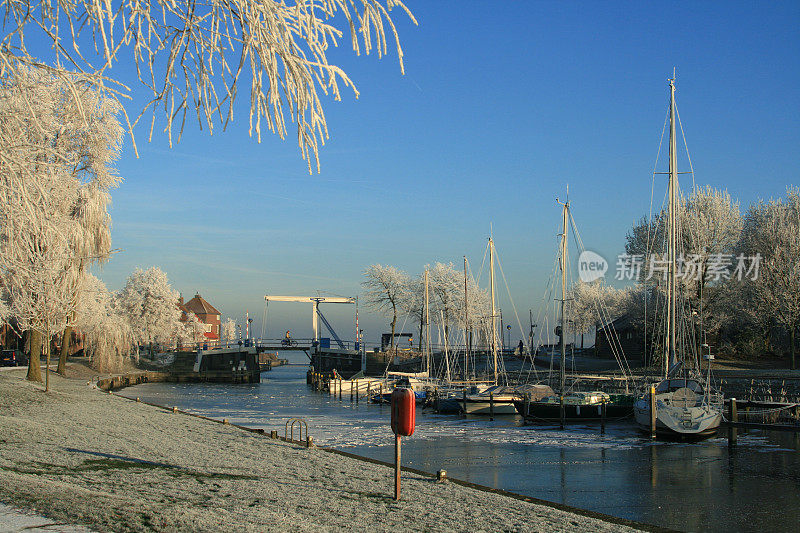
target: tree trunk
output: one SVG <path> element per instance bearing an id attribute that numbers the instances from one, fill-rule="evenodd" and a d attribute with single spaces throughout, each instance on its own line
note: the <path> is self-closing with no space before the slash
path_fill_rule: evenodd
<path id="1" fill-rule="evenodd" d="M 391 329 L 390 348 L 391 350 L 394 346 L 395 334 L 395 330 L 397 318 L 397 314 L 396 307 L 393 306 L 393 318 L 391 324 Z"/>
<path id="2" fill-rule="evenodd" d="M 41 335 L 38 331 L 32 330 L 29 332 L 30 336 L 30 351 L 28 369 L 26 380 L 42 382 L 40 357 L 41 355 Z"/>
<path id="3" fill-rule="evenodd" d="M 795 344 L 796 336 L 796 327 L 790 327 L 790 367 L 792 370 L 796 369 L 796 362 L 795 358 L 796 348 Z"/>
<path id="4" fill-rule="evenodd" d="M 63 332 L 61 346 L 59 354 L 59 359 L 57 369 L 58 374 L 65 375 L 67 357 L 71 346 L 72 326 L 67 326 Z"/>

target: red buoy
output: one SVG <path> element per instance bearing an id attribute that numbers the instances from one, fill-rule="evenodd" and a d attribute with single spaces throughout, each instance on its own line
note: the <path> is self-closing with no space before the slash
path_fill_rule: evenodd
<path id="1" fill-rule="evenodd" d="M 399 436 L 409 436 L 413 434 L 415 427 L 415 396 L 413 390 L 406 388 L 400 388 L 394 390 L 391 397 L 391 428 L 394 433 Z"/>

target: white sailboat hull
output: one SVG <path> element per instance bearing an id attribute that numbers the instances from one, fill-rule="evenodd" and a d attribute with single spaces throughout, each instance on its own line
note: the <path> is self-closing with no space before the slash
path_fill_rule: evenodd
<path id="1" fill-rule="evenodd" d="M 390 386 L 385 380 L 378 378 L 359 378 L 350 380 L 338 379 L 333 378 L 328 382 L 328 392 L 331 394 L 340 394 L 347 395 L 358 392 L 359 394 L 376 393 L 380 391 L 386 392 L 390 390 Z"/>
<path id="2" fill-rule="evenodd" d="M 498 396 L 493 399 L 493 409 L 489 399 L 483 395 L 467 395 L 465 409 L 466 414 L 471 414 L 488 415 L 492 413 L 499 415 L 502 414 L 517 414 L 516 408 L 513 402 L 517 397 L 509 395 Z"/>
<path id="3" fill-rule="evenodd" d="M 722 421 L 722 411 L 710 405 L 687 407 L 666 405 L 660 397 L 665 395 L 657 395 L 656 418 L 656 432 L 665 435 L 692 437 L 706 437 L 714 434 Z M 643 396 L 634 403 L 634 414 L 637 425 L 644 431 L 651 431 L 651 419 L 649 398 Z"/>

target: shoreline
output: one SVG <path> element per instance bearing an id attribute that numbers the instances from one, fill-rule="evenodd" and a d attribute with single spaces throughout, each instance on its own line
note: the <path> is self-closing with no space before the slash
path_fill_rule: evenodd
<path id="1" fill-rule="evenodd" d="M 0 499 L 19 508 L 34 510 L 60 522 L 80 524 L 98 531 L 278 530 L 319 531 L 412 528 L 441 531 L 465 530 L 550 531 L 660 531 L 664 529 L 452 479 L 442 483 L 429 473 L 403 467 L 403 500 L 392 500 L 392 470 L 385 463 L 328 448 L 307 448 L 272 438 L 260 431 L 197 415 L 177 417 L 173 409 L 101 392 L 86 384 L 86 379 L 51 378 L 53 386 L 48 398 L 38 385 L 23 381 L 23 371 L 0 373 L 0 484 Z"/>

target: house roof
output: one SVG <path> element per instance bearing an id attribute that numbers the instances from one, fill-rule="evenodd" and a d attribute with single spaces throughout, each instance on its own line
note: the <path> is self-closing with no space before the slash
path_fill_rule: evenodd
<path id="1" fill-rule="evenodd" d="M 207 315 L 221 315 L 221 313 L 198 293 L 190 300 L 186 302 L 183 306 L 186 310 L 190 311 L 196 315 L 204 314 Z"/>
<path id="2" fill-rule="evenodd" d="M 606 324 L 601 324 L 598 329 L 603 330 L 614 328 L 612 329 L 616 330 L 622 330 L 626 329 L 633 328 L 633 319 L 631 315 L 627 313 L 605 323 Z"/>

